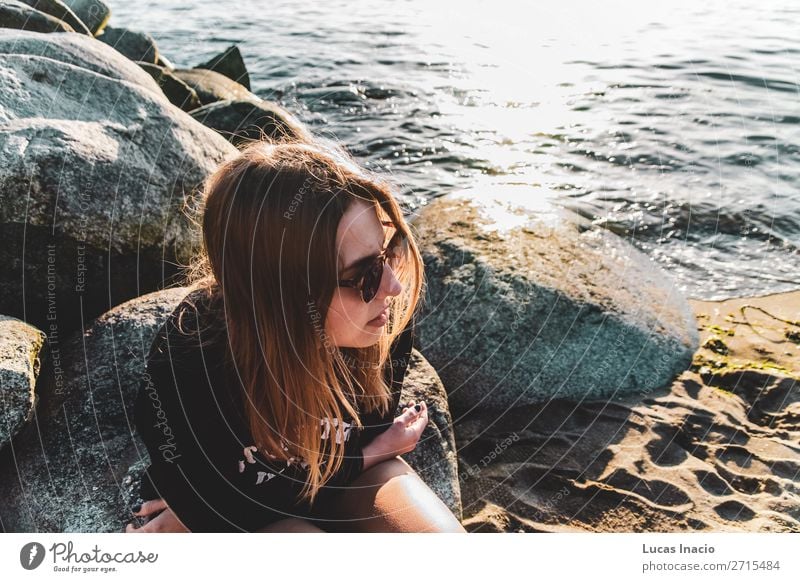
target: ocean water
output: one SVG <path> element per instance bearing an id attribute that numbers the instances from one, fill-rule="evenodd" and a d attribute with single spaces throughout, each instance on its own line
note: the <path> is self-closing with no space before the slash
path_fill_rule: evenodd
<path id="1" fill-rule="evenodd" d="M 430 199 L 464 188 L 480 192 L 518 190 L 570 209 L 627 239 L 672 273 L 688 296 L 706 300 L 800 289 L 800 11 L 797 0 L 692 2 L 675 0 L 666 3 L 562 0 L 477 2 L 469 0 L 327 1 L 323 2 L 196 0 L 173 2 L 111 0 L 112 24 L 151 33 L 163 54 L 178 66 L 194 66 L 236 42 L 244 55 L 255 94 L 285 105 L 318 132 L 342 141 L 361 163 L 391 176 L 408 211 L 413 212 Z"/>

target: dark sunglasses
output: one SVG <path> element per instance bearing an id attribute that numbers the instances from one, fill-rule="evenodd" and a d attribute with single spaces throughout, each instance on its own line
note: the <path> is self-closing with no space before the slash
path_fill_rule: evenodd
<path id="1" fill-rule="evenodd" d="M 353 278 L 338 281 L 339 286 L 359 289 L 363 301 L 368 303 L 374 299 L 380 287 L 387 259 L 394 268 L 405 254 L 407 243 L 406 235 L 397 229 L 386 247 L 382 252 L 361 268 L 360 272 Z M 384 226 L 396 228 L 392 221 L 381 221 Z"/>

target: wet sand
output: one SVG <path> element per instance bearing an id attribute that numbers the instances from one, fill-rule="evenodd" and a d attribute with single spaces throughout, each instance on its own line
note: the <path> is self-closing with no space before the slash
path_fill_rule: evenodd
<path id="1" fill-rule="evenodd" d="M 701 348 L 695 353 L 693 364 L 670 385 L 647 395 L 600 401 L 557 401 L 514 409 L 502 416 L 477 413 L 454 421 L 460 464 L 464 525 L 471 532 L 601 531 L 606 532 L 739 531 L 800 531 L 800 291 L 720 302 L 690 301 L 697 317 Z"/>

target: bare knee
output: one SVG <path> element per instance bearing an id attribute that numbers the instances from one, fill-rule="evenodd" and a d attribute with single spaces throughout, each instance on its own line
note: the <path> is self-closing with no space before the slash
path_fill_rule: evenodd
<path id="1" fill-rule="evenodd" d="M 394 458 L 383 461 L 371 467 L 358 476 L 353 485 L 383 484 L 391 478 L 403 475 L 416 474 L 414 470 L 405 460 L 400 457 L 394 457 Z"/>
<path id="2" fill-rule="evenodd" d="M 270 524 L 261 529 L 258 530 L 259 533 L 270 532 L 297 533 L 324 533 L 324 531 L 307 520 L 300 518 L 286 518 Z"/>
<path id="3" fill-rule="evenodd" d="M 380 463 L 361 474 L 351 485 L 353 493 L 345 494 L 342 509 L 348 514 L 357 518 L 352 525 L 362 531 L 467 533 L 455 516 L 406 461 L 398 457 Z"/>

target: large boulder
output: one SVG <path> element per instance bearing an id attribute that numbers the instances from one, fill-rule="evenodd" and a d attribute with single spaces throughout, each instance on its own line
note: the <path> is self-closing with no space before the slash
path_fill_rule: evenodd
<path id="1" fill-rule="evenodd" d="M 75 14 L 69 7 L 60 0 L 22 0 L 23 3 L 28 5 L 35 9 L 53 17 L 66 23 L 76 31 L 84 34 L 91 35 L 91 33 L 86 26 Z"/>
<path id="2" fill-rule="evenodd" d="M 7 269 L 0 283 L 0 311 L 43 328 L 55 323 L 62 335 L 125 300 L 167 285 L 199 248 L 199 234 L 186 209 L 197 204 L 200 186 L 222 161 L 238 152 L 228 142 L 169 103 L 147 73 L 106 45 L 83 35 L 57 35 L 85 42 L 86 53 L 70 64 L 42 56 L 7 54 L 0 62 L 0 76 L 5 81 L 0 100 L 0 261 Z M 79 65 L 79 61 L 107 62 L 116 69 L 116 79 L 94 71 L 96 67 Z M 118 78 L 127 76 L 129 66 L 136 71 L 127 79 Z"/>
<path id="3" fill-rule="evenodd" d="M 129 507 L 142 501 L 138 496 L 141 474 L 150 462 L 147 451 L 132 424 L 134 402 L 146 368 L 146 358 L 156 333 L 188 292 L 188 288 L 178 287 L 140 297 L 119 306 L 99 318 L 83 332 L 75 334 L 60 346 L 61 369 L 57 372 L 49 362 L 45 366 L 38 385 L 40 400 L 35 420 L 15 438 L 13 458 L 7 454 L 0 463 L 0 516 L 7 532 L 120 532 L 132 518 Z M 415 349 L 405 379 L 401 402 L 424 399 L 430 407 L 430 420 L 415 451 L 406 455 L 407 460 L 457 516 L 461 515 L 454 437 L 445 392 L 433 369 Z"/>
<path id="4" fill-rule="evenodd" d="M 108 46 L 88 36 L 75 34 L 52 35 L 18 30 L 0 30 L 0 55 L 31 55 L 48 58 L 91 71 L 112 79 L 134 83 L 152 92 L 156 95 L 161 95 L 161 90 L 149 75 L 134 63 L 122 57 L 119 53 Z"/>
<path id="5" fill-rule="evenodd" d="M 64 21 L 43 12 L 21 2 L 13 0 L 1 0 L 0 5 L 0 28 L 16 29 L 32 31 L 42 33 L 65 32 L 74 32 L 74 28 Z"/>
<path id="6" fill-rule="evenodd" d="M 245 87 L 249 91 L 251 88 L 249 75 L 238 47 L 233 44 L 220 54 L 215 56 L 207 62 L 198 65 L 194 68 L 209 70 L 222 74 Z"/>
<path id="7" fill-rule="evenodd" d="M 202 105 L 224 100 L 244 100 L 256 97 L 242 85 L 219 73 L 204 69 L 172 69 L 172 73 L 188 85 L 197 93 Z"/>
<path id="8" fill-rule="evenodd" d="M 237 146 L 251 141 L 259 141 L 265 138 L 274 141 L 303 141 L 310 142 L 314 139 L 305 126 L 290 113 L 277 104 L 256 98 L 251 99 L 221 101 L 205 105 L 190 112 L 192 117 L 204 125 L 213 129 Z"/>
<path id="9" fill-rule="evenodd" d="M 36 401 L 35 384 L 40 371 L 45 344 L 45 334 L 40 330 L 17 319 L 0 315 L 0 449 L 7 445 L 29 420 L 33 413 Z"/>
<path id="10" fill-rule="evenodd" d="M 158 50 L 154 38 L 148 34 L 120 27 L 116 27 L 106 26 L 97 39 L 112 47 L 129 59 L 133 61 L 141 61 L 155 64 L 158 59 Z"/>
<path id="11" fill-rule="evenodd" d="M 542 197 L 536 190 L 518 188 L 480 196 L 470 192 L 436 199 L 422 210 L 414 225 L 418 232 L 428 283 L 419 336 L 420 350 L 436 368 L 447 389 L 453 410 L 460 413 L 478 407 L 498 410 L 553 398 L 581 399 L 611 397 L 631 393 L 645 393 L 666 384 L 689 366 L 699 341 L 692 309 L 669 276 L 644 254 L 608 231 L 582 226 L 562 212 L 537 212 L 527 207 Z"/>
<path id="12" fill-rule="evenodd" d="M 155 80 L 164 94 L 170 102 L 185 111 L 189 112 L 199 108 L 201 104 L 196 92 L 188 85 L 173 74 L 172 70 L 152 63 L 142 62 L 136 63 Z"/>
<path id="13" fill-rule="evenodd" d="M 457 451 L 452 421 L 445 389 L 435 370 L 418 350 L 413 348 L 401 394 L 401 404 L 412 401 L 418 402 L 424 401 L 428 408 L 429 420 L 415 449 L 403 456 L 420 476 L 448 507 L 460 521 L 462 517 L 462 510 Z"/>
<path id="14" fill-rule="evenodd" d="M 60 348 L 63 371 L 58 381 L 52 366 L 46 364 L 37 387 L 40 399 L 35 419 L 15 438 L 13 458 L 5 457 L 0 465 L 0 515 L 6 532 L 120 532 L 131 518 L 130 507 L 137 502 L 138 484 L 142 468 L 141 455 L 146 449 L 138 437 L 131 437 L 134 400 L 143 377 L 149 347 L 161 325 L 186 294 L 186 288 L 174 288 L 132 300 L 103 315 L 88 328 L 63 342 Z"/>
<path id="15" fill-rule="evenodd" d="M 77 16 L 87 27 L 93 35 L 97 35 L 101 31 L 108 21 L 110 17 L 110 10 L 108 6 L 100 0 L 64 0 L 64 2 Z"/>

